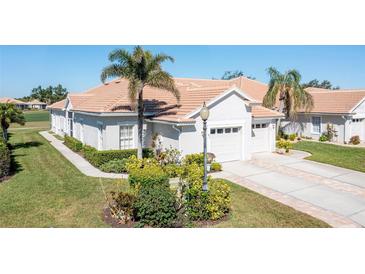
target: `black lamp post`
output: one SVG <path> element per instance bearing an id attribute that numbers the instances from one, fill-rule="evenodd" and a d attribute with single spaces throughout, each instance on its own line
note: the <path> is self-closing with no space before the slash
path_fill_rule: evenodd
<path id="1" fill-rule="evenodd" d="M 209 117 L 209 110 L 206 106 L 205 101 L 200 112 L 200 116 L 203 121 L 203 131 L 204 149 L 203 151 L 204 155 L 204 168 L 203 187 L 203 191 L 207 191 L 208 190 L 207 177 L 207 132 L 206 134 L 207 128 L 207 120 Z"/>

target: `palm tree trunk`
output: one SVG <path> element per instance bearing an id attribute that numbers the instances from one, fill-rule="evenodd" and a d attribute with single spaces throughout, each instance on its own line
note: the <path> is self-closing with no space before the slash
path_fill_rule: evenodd
<path id="1" fill-rule="evenodd" d="M 138 136 L 137 153 L 137 157 L 140 159 L 142 159 L 143 155 L 142 154 L 143 136 L 143 123 L 144 117 L 143 112 L 144 108 L 143 103 L 143 88 L 140 89 L 138 96 Z"/>

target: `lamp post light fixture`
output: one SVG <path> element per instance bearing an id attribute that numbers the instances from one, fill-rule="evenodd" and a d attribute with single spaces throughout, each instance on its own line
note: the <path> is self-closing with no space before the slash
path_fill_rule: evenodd
<path id="1" fill-rule="evenodd" d="M 203 146 L 204 146 L 203 152 L 204 156 L 204 168 L 203 187 L 203 191 L 208 191 L 207 176 L 207 132 L 206 134 L 207 128 L 207 121 L 209 117 L 209 110 L 206 106 L 205 101 L 200 112 L 200 116 L 203 121 L 203 138 L 204 142 Z"/>

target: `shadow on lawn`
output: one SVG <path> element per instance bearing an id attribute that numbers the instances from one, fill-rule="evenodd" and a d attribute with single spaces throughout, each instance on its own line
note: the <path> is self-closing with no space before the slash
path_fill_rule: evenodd
<path id="1" fill-rule="evenodd" d="M 24 148 L 37 147 L 43 145 L 43 143 L 36 141 L 29 141 L 31 142 L 19 143 L 13 144 L 11 145 L 11 149 L 15 150 L 20 148 Z"/>

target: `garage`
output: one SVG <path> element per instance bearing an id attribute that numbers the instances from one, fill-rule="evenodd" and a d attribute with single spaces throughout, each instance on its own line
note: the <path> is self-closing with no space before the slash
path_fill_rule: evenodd
<path id="1" fill-rule="evenodd" d="M 257 122 L 252 124 L 252 141 L 251 152 L 261 152 L 270 151 L 270 147 L 269 128 L 269 123 L 261 123 Z"/>
<path id="2" fill-rule="evenodd" d="M 215 154 L 217 162 L 224 162 L 237 160 L 241 160 L 242 150 L 242 131 L 241 127 L 219 127 L 215 128 L 210 128 L 209 133 L 209 137 L 210 147 L 209 151 Z"/>
<path id="3" fill-rule="evenodd" d="M 354 136 L 359 136 L 360 140 L 363 141 L 364 141 L 365 137 L 364 123 L 364 119 L 360 119 L 356 118 L 358 119 L 352 119 L 351 124 L 351 137 Z"/>

